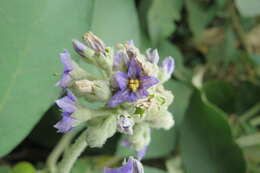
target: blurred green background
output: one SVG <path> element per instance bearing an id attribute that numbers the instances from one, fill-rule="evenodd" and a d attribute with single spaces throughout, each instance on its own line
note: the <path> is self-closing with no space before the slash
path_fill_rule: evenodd
<path id="1" fill-rule="evenodd" d="M 171 109 L 177 124 L 170 131 L 153 130 L 152 141 L 149 147 L 144 163 L 146 173 L 259 173 L 260 169 L 260 32 L 260 0 L 101 0 L 0 0 L 0 137 L 0 173 L 33 173 L 44 167 L 45 160 L 51 150 L 57 142 L 61 135 L 56 133 L 53 124 L 60 119 L 59 111 L 53 102 L 61 95 L 60 90 L 53 85 L 59 80 L 59 74 L 62 69 L 58 55 L 64 48 L 72 50 L 71 39 L 79 39 L 86 31 L 91 31 L 104 40 L 107 45 L 111 45 L 128 40 L 133 40 L 143 51 L 149 47 L 158 48 L 161 59 L 168 55 L 176 59 L 176 69 L 172 78 L 167 84 L 167 88 L 171 90 L 176 97 Z M 121 136 L 118 134 L 109 140 L 102 149 L 88 149 L 74 167 L 72 173 L 101 172 L 104 166 L 114 166 L 121 163 L 121 160 L 132 152 L 120 146 Z"/>

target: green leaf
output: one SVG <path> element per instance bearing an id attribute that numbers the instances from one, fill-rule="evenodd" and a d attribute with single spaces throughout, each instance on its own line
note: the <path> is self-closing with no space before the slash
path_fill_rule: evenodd
<path id="1" fill-rule="evenodd" d="M 31 163 L 27 162 L 21 162 L 17 164 L 16 164 L 13 169 L 13 173 L 36 173 L 36 170 Z"/>
<path id="2" fill-rule="evenodd" d="M 4 165 L 0 165 L 0 172 L 3 173 L 12 173 L 11 170 L 12 169 L 8 166 Z"/>
<path id="3" fill-rule="evenodd" d="M 245 173 L 245 164 L 243 156 L 241 151 L 237 145 L 232 139 L 231 132 L 230 128 L 225 118 L 227 115 L 223 112 L 212 105 L 207 101 L 205 96 L 200 93 L 199 91 L 195 91 L 191 99 L 190 104 L 181 128 L 180 146 L 181 152 L 182 157 L 184 165 L 188 173 Z"/>
<path id="4" fill-rule="evenodd" d="M 233 100 L 236 100 L 236 88 L 231 85 L 233 84 L 220 80 L 214 80 L 210 81 L 207 81 L 203 86 L 203 90 L 205 93 L 208 100 L 213 104 L 214 104 L 227 113 L 234 113 L 235 111 L 235 101 Z"/>
<path id="5" fill-rule="evenodd" d="M 155 45 L 159 43 L 160 40 L 163 40 L 171 35 L 174 31 L 176 26 L 175 27 L 174 21 L 179 20 L 180 18 L 180 12 L 183 5 L 183 1 L 177 0 L 153 0 L 151 5 L 147 13 L 147 22 L 149 35 L 153 44 Z"/>
<path id="6" fill-rule="evenodd" d="M 215 8 L 207 8 L 207 10 L 206 10 L 203 8 L 195 1 L 186 0 L 185 3 L 188 14 L 188 23 L 191 30 L 195 39 L 195 40 L 200 41 L 202 33 L 205 28 L 213 18 L 215 15 Z"/>
<path id="7" fill-rule="evenodd" d="M 258 0 L 236 0 L 236 5 L 240 13 L 245 17 L 253 17 L 259 15 L 260 15 L 260 1 Z"/>
<path id="8" fill-rule="evenodd" d="M 91 30 L 108 44 L 112 46 L 112 45 L 129 40 L 134 40 L 135 44 L 139 47 L 140 39 L 140 35 L 139 24 L 137 15 L 134 1 L 110 0 L 109 1 L 105 0 L 95 0 L 93 19 L 93 22 L 91 26 Z"/>
<path id="9" fill-rule="evenodd" d="M 147 173 L 167 173 L 165 171 L 160 169 L 147 166 L 144 166 L 144 172 Z"/>
<path id="10" fill-rule="evenodd" d="M 92 1 L 78 0 L 74 1 L 64 0 L 46 0 L 38 2 L 32 0 L 28 0 L 23 2 L 18 0 L 12 1 L 5 0 L 1 2 L 1 11 L 5 14 L 0 21 L 1 28 L 0 31 L 1 40 L 5 42 L 1 44 L 1 51 L 0 66 L 2 73 L 0 73 L 1 84 L 0 85 L 0 134 L 1 140 L 0 157 L 9 152 L 25 137 L 47 109 L 59 95 L 59 89 L 53 85 L 58 81 L 58 77 L 53 76 L 54 73 L 62 71 L 62 66 L 57 55 L 65 48 L 69 48 L 71 43 L 71 39 L 79 37 L 90 27 L 89 24 L 92 5 Z"/>
<path id="11" fill-rule="evenodd" d="M 53 85 L 60 79 L 52 74 L 62 71 L 62 65 L 59 61 L 58 54 L 65 48 L 72 48 L 71 44 L 71 40 L 80 37 L 91 28 L 92 31 L 106 41 L 109 45 L 130 39 L 134 39 L 139 44 L 139 29 L 137 17 L 133 1 L 110 0 L 112 1 L 100 0 L 93 1 L 79 0 L 72 1 L 68 0 L 46 0 L 39 2 L 31 0 L 24 2 L 17 0 L 11 2 L 4 0 L 1 4 L 0 10 L 3 14 L 0 23 L 1 26 L 0 33 L 2 43 L 0 49 L 1 53 L 0 62 L 1 71 L 0 76 L 1 81 L 0 84 L 0 135 L 1 139 L 0 156 L 4 155 L 11 151 L 26 136 L 41 117 L 59 95 L 59 89 Z"/>

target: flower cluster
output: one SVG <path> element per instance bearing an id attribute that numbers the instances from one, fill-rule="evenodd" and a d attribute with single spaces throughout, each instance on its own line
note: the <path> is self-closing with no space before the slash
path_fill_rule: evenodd
<path id="1" fill-rule="evenodd" d="M 170 57 L 166 57 L 159 65 L 159 55 L 157 49 L 148 49 L 145 54 L 140 53 L 140 50 L 134 45 L 133 41 L 129 41 L 124 44 L 119 44 L 114 48 L 108 47 L 96 36 L 89 32 L 83 36 L 85 44 L 77 40 L 72 41 L 74 49 L 84 62 L 88 64 L 86 70 L 73 60 L 67 50 L 60 54 L 60 59 L 64 66 L 64 70 L 60 80 L 56 85 L 60 87 L 66 92 L 66 96 L 56 101 L 57 105 L 62 109 L 62 118 L 54 127 L 58 129 L 58 132 L 66 133 L 80 124 L 87 126 L 87 131 L 86 140 L 90 147 L 101 147 L 107 139 L 114 135 L 117 131 L 126 135 L 127 146 L 134 148 L 137 152 L 137 160 L 131 157 L 125 162 L 121 168 L 114 169 L 106 168 L 104 173 L 127 172 L 144 172 L 140 161 L 143 156 L 150 141 L 150 128 L 162 128 L 167 129 L 171 128 L 174 124 L 173 116 L 168 110 L 169 105 L 173 102 L 173 94 L 164 88 L 163 83 L 170 79 L 174 69 L 174 59 Z M 95 102 L 100 103 L 98 108 L 93 109 L 88 106 L 90 102 Z"/>

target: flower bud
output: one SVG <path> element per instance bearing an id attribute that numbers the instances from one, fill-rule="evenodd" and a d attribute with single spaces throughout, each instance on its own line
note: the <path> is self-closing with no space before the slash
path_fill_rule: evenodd
<path id="1" fill-rule="evenodd" d="M 78 80 L 80 81 L 75 81 L 74 85 L 73 85 L 76 90 L 76 93 L 81 96 L 85 97 L 87 100 L 92 101 L 104 101 L 108 100 L 111 96 L 111 91 L 109 85 L 107 81 L 97 80 L 92 81 L 88 80 Z"/>
<path id="2" fill-rule="evenodd" d="M 106 47 L 102 40 L 100 39 L 91 32 L 87 32 L 83 37 L 84 40 L 88 47 L 92 49 L 92 51 L 93 49 L 95 53 L 99 54 L 103 53 L 101 54 L 105 54 L 105 49 Z"/>
<path id="3" fill-rule="evenodd" d="M 129 116 L 125 115 L 121 115 L 118 117 L 117 124 L 117 128 L 119 132 L 124 133 L 128 135 L 132 135 L 133 133 L 133 127 L 134 123 L 133 119 Z"/>
<path id="4" fill-rule="evenodd" d="M 101 118 L 97 120 L 92 124 L 90 123 L 87 130 L 87 134 L 86 138 L 87 142 L 90 147 L 102 147 L 106 140 L 115 134 L 117 125 L 116 118 L 116 116 L 112 115 L 108 116 L 105 117 L 107 118 Z"/>
<path id="5" fill-rule="evenodd" d="M 166 130 L 169 130 L 175 123 L 175 122 L 172 115 L 169 111 L 163 110 L 162 111 L 155 113 L 157 114 L 151 115 L 150 115 L 148 120 L 147 120 L 152 128 L 162 128 Z"/>
<path id="6" fill-rule="evenodd" d="M 159 60 L 159 56 L 158 51 L 157 49 L 153 49 L 149 48 L 150 49 L 147 49 L 146 53 L 146 57 L 148 61 L 154 64 L 158 64 Z"/>
<path id="7" fill-rule="evenodd" d="M 168 57 L 164 59 L 160 67 L 161 67 L 161 72 L 160 70 L 159 76 L 161 83 L 162 83 L 170 79 L 175 67 L 175 62 L 173 58 L 172 57 Z"/>
<path id="8" fill-rule="evenodd" d="M 135 125 L 134 130 L 134 132 L 132 136 L 129 136 L 129 141 L 131 144 L 135 149 L 136 150 L 140 150 L 142 149 L 150 143 L 151 136 L 150 135 L 150 129 L 148 124 L 144 123 L 140 123 L 140 124 Z"/>
<path id="9" fill-rule="evenodd" d="M 75 51 L 87 61 L 93 63 L 94 59 L 94 54 L 95 52 L 91 49 L 89 48 L 85 45 L 79 41 L 77 40 L 72 40 L 73 47 Z"/>

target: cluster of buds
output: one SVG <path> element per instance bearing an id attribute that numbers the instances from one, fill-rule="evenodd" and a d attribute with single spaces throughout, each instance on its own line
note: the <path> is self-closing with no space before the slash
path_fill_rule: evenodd
<path id="1" fill-rule="evenodd" d="M 58 129 L 58 132 L 66 133 L 80 124 L 87 127 L 86 141 L 90 147 L 100 147 L 105 143 L 107 139 L 114 135 L 117 131 L 121 133 L 125 134 L 127 146 L 134 148 L 138 154 L 137 159 L 130 157 L 128 161 L 124 164 L 122 168 L 113 169 L 107 168 L 104 172 L 111 173 L 116 172 L 120 169 L 132 170 L 133 173 L 135 169 L 143 171 L 138 160 L 141 160 L 150 141 L 150 128 L 163 128 L 167 130 L 174 125 L 173 115 L 167 109 L 172 102 L 174 97 L 170 91 L 166 90 L 163 86 L 164 82 L 170 79 L 171 75 L 174 70 L 174 58 L 166 57 L 159 66 L 159 55 L 157 49 L 148 49 L 145 54 L 141 54 L 138 48 L 134 45 L 133 41 L 129 41 L 124 44 L 119 44 L 114 48 L 106 46 L 98 37 L 91 33 L 87 33 L 83 36 L 84 44 L 76 40 L 72 41 L 74 49 L 86 63 L 90 64 L 98 71 L 100 75 L 94 74 L 91 70 L 81 68 L 71 57 L 67 50 L 60 54 L 61 61 L 64 65 L 64 71 L 60 80 L 56 85 L 60 87 L 66 92 L 66 96 L 56 101 L 57 105 L 62 109 L 62 118 L 54 127 Z M 100 107 L 93 109 L 86 106 L 85 101 L 102 103 Z"/>

